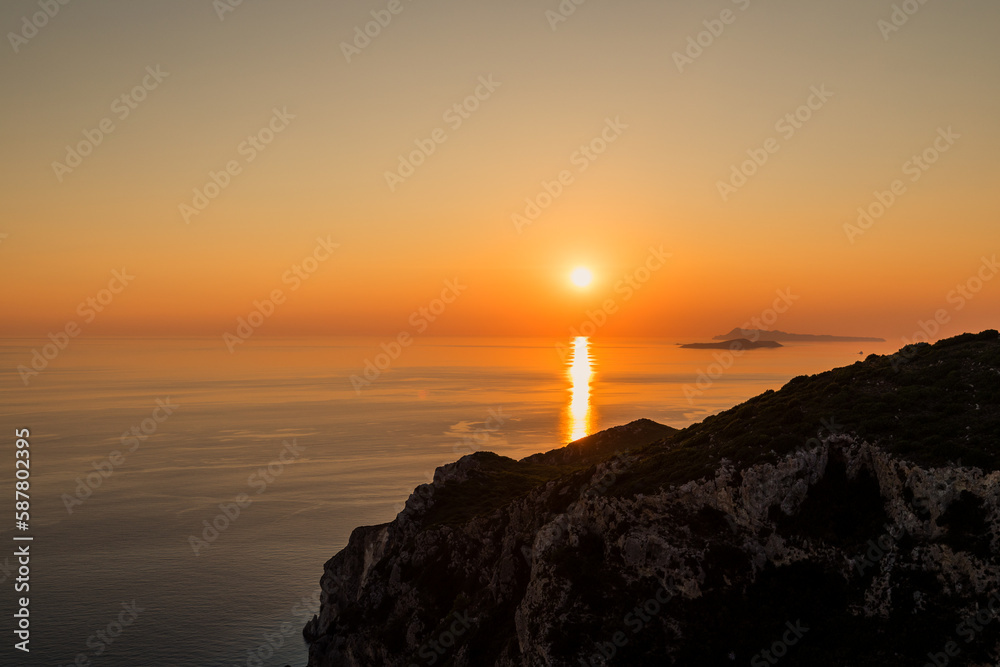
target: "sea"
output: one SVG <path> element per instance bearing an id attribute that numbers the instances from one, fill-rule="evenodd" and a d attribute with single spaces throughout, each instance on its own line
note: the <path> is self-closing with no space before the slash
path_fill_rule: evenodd
<path id="1" fill-rule="evenodd" d="M 265 339 L 261 336 L 229 351 L 222 339 L 72 339 L 62 350 L 36 339 L 0 339 L 1 495 L 10 505 L 0 526 L 0 601 L 6 620 L 0 665 L 52 666 L 303 667 L 308 659 L 300 628 L 316 612 L 323 564 L 345 546 L 354 527 L 392 521 L 415 486 L 431 481 L 435 468 L 481 449 L 516 458 L 559 447 L 584 435 L 642 418 L 682 428 L 805 374 L 813 374 L 897 349 L 894 343 L 791 344 L 741 353 L 680 348 L 676 339 L 420 339 L 403 348 L 388 338 Z M 29 653 L 17 649 L 17 624 L 27 625 Z M 12 618 L 23 598 L 27 598 L 28 620 Z M 26 575 L 15 553 L 27 547 L 30 557 Z"/>

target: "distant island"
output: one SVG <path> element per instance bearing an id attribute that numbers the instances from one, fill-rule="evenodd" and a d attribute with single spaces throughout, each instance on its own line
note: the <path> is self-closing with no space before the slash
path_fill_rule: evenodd
<path id="1" fill-rule="evenodd" d="M 747 350 L 761 348 L 779 348 L 784 346 L 780 343 L 772 340 L 759 340 L 755 341 L 744 338 L 737 338 L 721 342 L 681 344 L 680 348 L 697 349 L 714 349 Z"/>
<path id="2" fill-rule="evenodd" d="M 858 337 L 788 333 L 781 331 L 771 331 L 765 330 L 735 328 L 727 334 L 712 337 L 714 340 L 729 341 L 743 339 L 754 341 L 811 342 L 885 342 L 884 338 L 870 337 Z"/>

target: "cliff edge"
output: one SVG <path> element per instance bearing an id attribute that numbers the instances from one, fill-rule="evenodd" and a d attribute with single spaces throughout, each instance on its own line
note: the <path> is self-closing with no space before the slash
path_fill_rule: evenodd
<path id="1" fill-rule="evenodd" d="M 570 446 L 517 461 L 481 451 L 437 470 L 432 484 L 419 486 L 392 523 L 355 529 L 347 547 L 325 564 L 321 612 L 304 628 L 312 667 L 446 665 L 455 667 L 609 665 L 835 665 L 940 664 L 993 665 L 1000 657 L 1000 356 L 1000 335 L 988 331 L 908 348 L 814 376 L 795 378 L 783 387 L 680 431 L 644 420 L 597 434 Z"/>

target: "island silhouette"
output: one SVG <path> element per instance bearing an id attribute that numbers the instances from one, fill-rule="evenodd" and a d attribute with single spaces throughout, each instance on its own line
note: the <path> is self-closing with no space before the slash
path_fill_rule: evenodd
<path id="1" fill-rule="evenodd" d="M 728 341 L 742 339 L 747 339 L 751 341 L 800 342 L 885 342 L 885 339 L 876 337 L 861 337 L 788 333 L 777 330 L 771 331 L 767 330 L 734 328 L 729 333 L 712 337 L 713 340 Z"/>
<path id="2" fill-rule="evenodd" d="M 746 350 L 762 348 L 779 348 L 783 346 L 780 342 L 768 340 L 752 340 L 744 338 L 738 338 L 720 342 L 698 343 L 681 344 L 680 348 L 697 349 L 715 349 Z"/>

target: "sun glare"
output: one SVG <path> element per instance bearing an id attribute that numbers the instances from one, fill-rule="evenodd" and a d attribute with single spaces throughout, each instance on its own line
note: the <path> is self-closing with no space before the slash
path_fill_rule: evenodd
<path id="1" fill-rule="evenodd" d="M 583 288 L 589 286 L 593 280 L 593 274 L 587 267 L 578 267 L 571 273 L 571 280 L 575 286 Z"/>
<path id="2" fill-rule="evenodd" d="M 572 442 L 588 435 L 592 429 L 592 413 L 590 397 L 593 372 L 589 339 L 585 337 L 577 337 L 574 341 L 571 358 L 568 366 L 567 373 L 571 383 L 570 389 L 571 397 L 569 408 L 569 441 Z"/>

